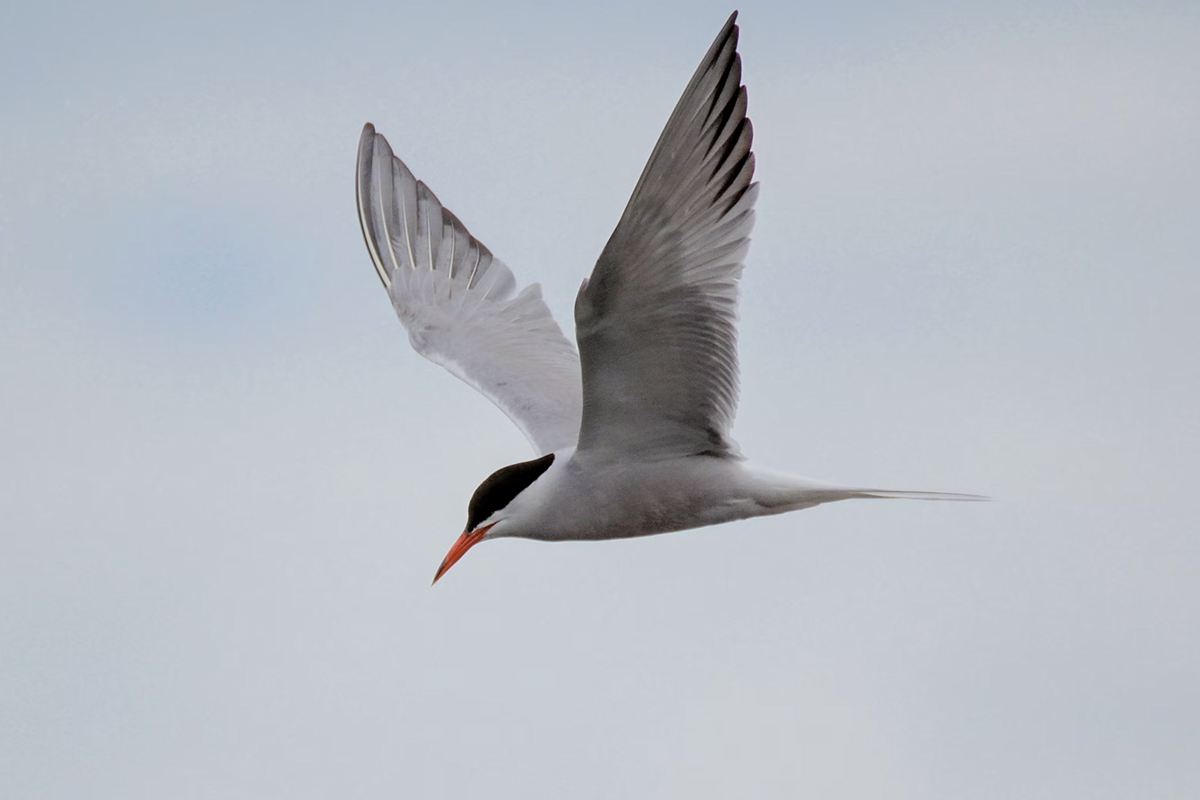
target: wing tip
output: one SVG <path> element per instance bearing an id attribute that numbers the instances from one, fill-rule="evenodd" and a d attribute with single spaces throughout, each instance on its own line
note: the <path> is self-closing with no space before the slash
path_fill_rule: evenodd
<path id="1" fill-rule="evenodd" d="M 384 137 L 376 132 L 372 123 L 368 122 L 364 125 L 360 139 L 356 167 L 355 183 L 356 201 L 361 231 L 367 248 L 378 276 L 385 290 L 390 290 L 391 281 L 382 261 L 382 256 L 374 242 L 375 236 L 371 206 L 371 187 L 377 180 L 377 161 L 381 156 L 385 164 L 390 151 Z"/>
<path id="2" fill-rule="evenodd" d="M 359 176 L 362 177 L 364 165 L 369 170 L 373 160 L 375 139 L 383 137 L 377 133 L 375 127 L 371 122 L 366 122 L 361 132 L 358 153 Z"/>
<path id="3" fill-rule="evenodd" d="M 727 20 L 714 40 L 705 58 L 702 62 L 701 71 L 706 67 L 710 67 L 718 61 L 727 49 L 732 50 L 735 56 L 737 55 L 737 48 L 739 37 L 739 28 L 736 22 L 739 11 L 735 10 Z"/>

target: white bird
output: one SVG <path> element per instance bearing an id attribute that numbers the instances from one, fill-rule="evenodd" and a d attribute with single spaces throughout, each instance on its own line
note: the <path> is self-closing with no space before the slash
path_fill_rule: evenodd
<path id="1" fill-rule="evenodd" d="M 360 140 L 357 169 L 358 212 L 367 249 L 414 349 L 481 392 L 504 412 L 528 438 L 539 457 L 498 469 L 479 486 L 470 500 L 466 528 L 438 568 L 434 583 L 477 542 L 507 536 L 551 541 L 617 539 L 669 532 L 798 510 L 850 498 L 985 499 L 973 495 L 852 488 L 771 471 L 746 461 L 730 434 L 738 397 L 736 334 L 738 285 L 754 219 L 752 131 L 741 73 L 735 12 L 725 24 L 675 106 L 619 222 L 574 302 L 578 353 L 553 319 L 536 283 L 518 292 L 513 275 L 410 171 L 368 122 Z"/>

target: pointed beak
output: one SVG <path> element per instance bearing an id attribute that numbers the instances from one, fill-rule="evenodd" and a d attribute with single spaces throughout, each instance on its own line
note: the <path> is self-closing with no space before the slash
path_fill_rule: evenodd
<path id="1" fill-rule="evenodd" d="M 486 534 L 494 524 L 486 526 L 473 531 L 464 532 L 452 547 L 439 567 L 431 585 L 436 584 L 439 579 L 473 546 L 484 539 Z"/>

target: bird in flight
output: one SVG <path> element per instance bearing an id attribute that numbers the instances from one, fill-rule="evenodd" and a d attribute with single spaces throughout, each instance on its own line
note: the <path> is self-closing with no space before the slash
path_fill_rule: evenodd
<path id="1" fill-rule="evenodd" d="M 480 484 L 469 502 L 465 529 L 435 573 L 434 583 L 474 545 L 489 538 L 518 537 L 548 541 L 617 539 L 678 531 L 856 498 L 984 499 L 979 496 L 838 486 L 770 470 L 747 461 L 730 435 L 738 397 L 737 320 L 738 284 L 749 245 L 757 194 L 746 88 L 742 84 L 735 11 L 720 31 L 677 103 L 615 229 L 577 295 L 574 310 L 578 352 L 554 320 L 536 283 L 519 291 L 512 272 L 483 245 L 393 153 L 386 139 L 366 123 L 359 144 L 356 181 L 358 213 L 367 250 L 414 349 L 479 391 L 503 411 L 528 438 L 538 457 L 500 468 Z"/>

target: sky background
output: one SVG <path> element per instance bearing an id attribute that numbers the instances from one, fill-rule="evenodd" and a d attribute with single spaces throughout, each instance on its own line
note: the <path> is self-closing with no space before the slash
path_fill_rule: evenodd
<path id="1" fill-rule="evenodd" d="M 553 544 L 502 539 L 476 548 L 433 590 L 428 581 L 461 529 L 472 489 L 495 468 L 530 456 L 525 442 L 498 410 L 410 350 L 363 247 L 354 211 L 354 158 L 362 123 L 372 120 L 411 168 L 524 282 L 539 281 L 560 322 L 616 221 L 672 105 L 732 7 L 718 4 L 184 3 L 24 3 L 7 10 L 0 34 L 0 796 L 7 798 L 769 798 L 1192 798 L 1200 796 L 1200 357 L 1200 6 L 1187 2 L 741 3 L 741 45 L 762 190 L 742 301 L 742 401 L 735 435 L 752 459 L 791 472 L 856 485 L 992 494 L 993 504 L 862 502 L 628 542 Z"/>

